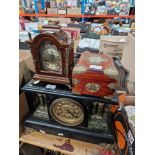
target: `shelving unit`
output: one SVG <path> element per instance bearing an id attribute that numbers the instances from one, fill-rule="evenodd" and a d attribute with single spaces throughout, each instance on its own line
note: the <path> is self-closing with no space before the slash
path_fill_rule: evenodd
<path id="1" fill-rule="evenodd" d="M 113 145 L 113 151 L 109 151 L 111 150 L 107 147 L 111 144 L 104 142 L 100 145 L 95 144 L 90 142 L 88 143 L 83 141 L 79 141 L 74 139 L 68 138 L 67 137 L 57 136 L 51 133 L 46 132 L 41 130 L 36 130 L 38 131 L 28 132 L 24 131 L 22 135 L 20 136 L 19 140 L 21 144 L 25 144 L 24 143 L 33 145 L 42 148 L 53 151 L 60 152 L 63 154 L 68 155 L 98 155 L 109 154 L 108 151 L 112 152 L 116 155 L 119 155 L 117 146 L 115 146 L 116 144 Z M 81 13 L 81 14 L 77 12 L 74 12 L 78 14 L 46 14 L 45 11 L 45 5 L 44 0 L 40 0 L 42 5 L 42 10 L 44 10 L 44 13 L 40 11 L 40 13 L 38 13 L 37 0 L 33 0 L 35 3 L 35 13 L 33 14 L 28 14 L 29 12 L 25 12 L 28 13 L 23 12 L 19 12 L 19 17 L 30 17 L 34 17 L 35 20 L 29 20 L 32 21 L 36 21 L 40 20 L 40 16 L 43 20 L 43 17 L 52 18 L 56 18 L 52 20 L 55 20 L 57 18 L 67 18 L 65 19 L 64 20 L 68 21 L 67 17 L 68 18 L 77 18 L 81 18 L 77 20 L 81 22 L 86 21 L 95 21 L 99 20 L 101 23 L 102 21 L 101 19 L 106 19 L 103 22 L 107 23 L 111 20 L 115 19 L 115 18 L 126 21 L 131 21 L 135 19 L 135 15 L 128 15 L 122 16 L 114 14 L 109 14 L 89 15 L 85 15 L 84 12 L 84 6 L 85 0 L 82 0 Z M 21 18 L 21 21 L 25 21 L 25 19 Z M 98 137 L 102 138 L 101 133 Z M 70 147 L 75 149 L 71 150 L 70 152 Z M 29 23 L 33 25 L 33 22 Z M 92 18 L 92 20 L 89 19 Z M 129 13 L 132 14 L 134 13 Z"/>
<path id="2" fill-rule="evenodd" d="M 80 15 L 76 14 L 78 15 L 74 14 L 66 15 L 68 14 L 63 15 L 59 14 L 19 14 L 19 16 L 24 17 L 56 17 L 71 18 L 129 18 L 134 19 L 135 17 L 135 15 L 124 16 L 114 15 L 82 15 L 82 14 Z"/>

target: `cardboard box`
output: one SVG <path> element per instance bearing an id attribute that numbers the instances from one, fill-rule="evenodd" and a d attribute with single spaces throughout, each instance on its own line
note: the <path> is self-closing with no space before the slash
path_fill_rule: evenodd
<path id="1" fill-rule="evenodd" d="M 57 18 L 43 17 L 39 17 L 39 21 L 46 21 L 44 20 L 53 21 L 59 21 L 61 26 L 61 24 L 70 23 L 71 22 L 71 18 Z"/>
<path id="2" fill-rule="evenodd" d="M 21 86 L 27 83 L 25 82 L 28 82 L 32 77 L 32 76 L 30 72 L 30 71 L 34 72 L 34 67 L 30 51 L 28 50 L 22 50 L 24 51 L 19 51 L 19 88 L 23 87 Z M 28 113 L 29 112 L 29 108 L 27 102 L 24 92 L 21 92 L 19 95 L 19 134 L 20 136 L 24 128 L 23 127 L 23 122 L 25 117 Z"/>
<path id="3" fill-rule="evenodd" d="M 58 13 L 57 10 L 58 12 L 57 8 L 47 8 L 47 14 L 57 14 Z"/>
<path id="4" fill-rule="evenodd" d="M 19 53 L 19 87 L 21 87 L 22 81 L 28 82 L 32 77 L 31 72 L 35 72 L 34 66 L 31 54 L 29 50 L 23 50 L 22 52 L 22 49 Z"/>
<path id="5" fill-rule="evenodd" d="M 25 10 L 23 9 L 19 9 L 19 14 L 25 14 Z"/>
<path id="6" fill-rule="evenodd" d="M 99 52 L 105 54 L 113 56 L 117 56 L 121 59 L 123 53 L 125 48 L 126 45 L 127 47 L 127 43 L 128 41 L 127 36 L 106 36 L 102 35 L 100 39 L 101 40 L 100 45 L 100 47 Z"/>
<path id="7" fill-rule="evenodd" d="M 129 72 L 129 79 L 128 86 L 129 94 L 134 95 L 135 93 L 135 87 L 134 89 L 135 85 L 135 39 L 134 34 L 129 33 L 128 38 L 128 43 L 124 50 L 122 57 L 122 60 L 121 61 L 123 65 Z"/>
<path id="8" fill-rule="evenodd" d="M 67 9 L 67 14 L 73 14 L 78 15 L 76 14 L 81 15 L 81 7 L 70 7 L 68 8 Z"/>
<path id="9" fill-rule="evenodd" d="M 62 8 L 58 8 L 58 14 L 63 14 L 61 15 L 66 14 L 66 8 L 62 9 L 64 8 L 60 9 Z"/>

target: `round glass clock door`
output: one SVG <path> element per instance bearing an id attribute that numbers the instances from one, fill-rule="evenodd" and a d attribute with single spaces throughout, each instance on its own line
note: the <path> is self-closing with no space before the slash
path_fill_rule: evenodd
<path id="1" fill-rule="evenodd" d="M 41 70 L 49 71 L 60 72 L 60 73 L 62 72 L 62 68 L 61 53 L 57 48 L 56 46 L 51 44 L 50 42 L 46 41 L 43 43 L 42 44 L 40 48 L 39 55 L 40 63 L 41 61 L 40 66 Z"/>
<path id="2" fill-rule="evenodd" d="M 61 124 L 69 126 L 74 126 L 78 125 L 82 123 L 84 119 L 84 110 L 81 104 L 74 100 L 66 98 L 58 98 L 60 99 L 56 99 L 51 105 L 49 111 L 50 109 L 50 113 L 54 120 L 55 120 Z"/>

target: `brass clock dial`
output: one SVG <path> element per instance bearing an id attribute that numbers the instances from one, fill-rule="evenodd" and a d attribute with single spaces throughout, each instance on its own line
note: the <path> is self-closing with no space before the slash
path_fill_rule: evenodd
<path id="1" fill-rule="evenodd" d="M 68 126 L 74 126 L 78 125 L 82 123 L 84 119 L 84 110 L 81 104 L 78 102 L 74 100 L 66 98 L 61 98 L 57 99 L 51 104 L 50 109 L 50 113 L 54 120 L 55 120 L 61 124 Z"/>
<path id="2" fill-rule="evenodd" d="M 51 71 L 62 72 L 61 59 L 60 52 L 55 45 L 53 45 L 47 42 L 45 42 L 40 49 L 40 56 L 42 64 L 41 67 L 43 70 L 47 70 Z"/>

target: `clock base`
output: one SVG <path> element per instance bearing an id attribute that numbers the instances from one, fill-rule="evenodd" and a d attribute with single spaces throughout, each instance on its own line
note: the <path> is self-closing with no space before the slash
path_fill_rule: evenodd
<path id="1" fill-rule="evenodd" d="M 57 83 L 67 85 L 70 89 L 71 87 L 71 82 L 69 78 L 65 77 L 61 77 L 51 76 L 47 75 L 35 74 L 33 77 L 34 80 L 38 80 L 51 83 Z"/>
<path id="2" fill-rule="evenodd" d="M 42 132 L 42 131 L 48 134 L 51 134 L 68 138 L 70 138 L 87 142 L 97 144 L 107 143 L 108 144 L 114 144 L 114 138 L 110 131 L 111 130 L 101 131 L 102 130 L 97 131 L 89 129 L 86 127 L 70 127 L 62 125 L 56 122 L 52 122 L 48 120 L 44 120 L 37 118 L 36 118 L 31 115 L 29 115 L 25 121 L 25 127 L 33 128 L 34 129 L 38 131 Z"/>

